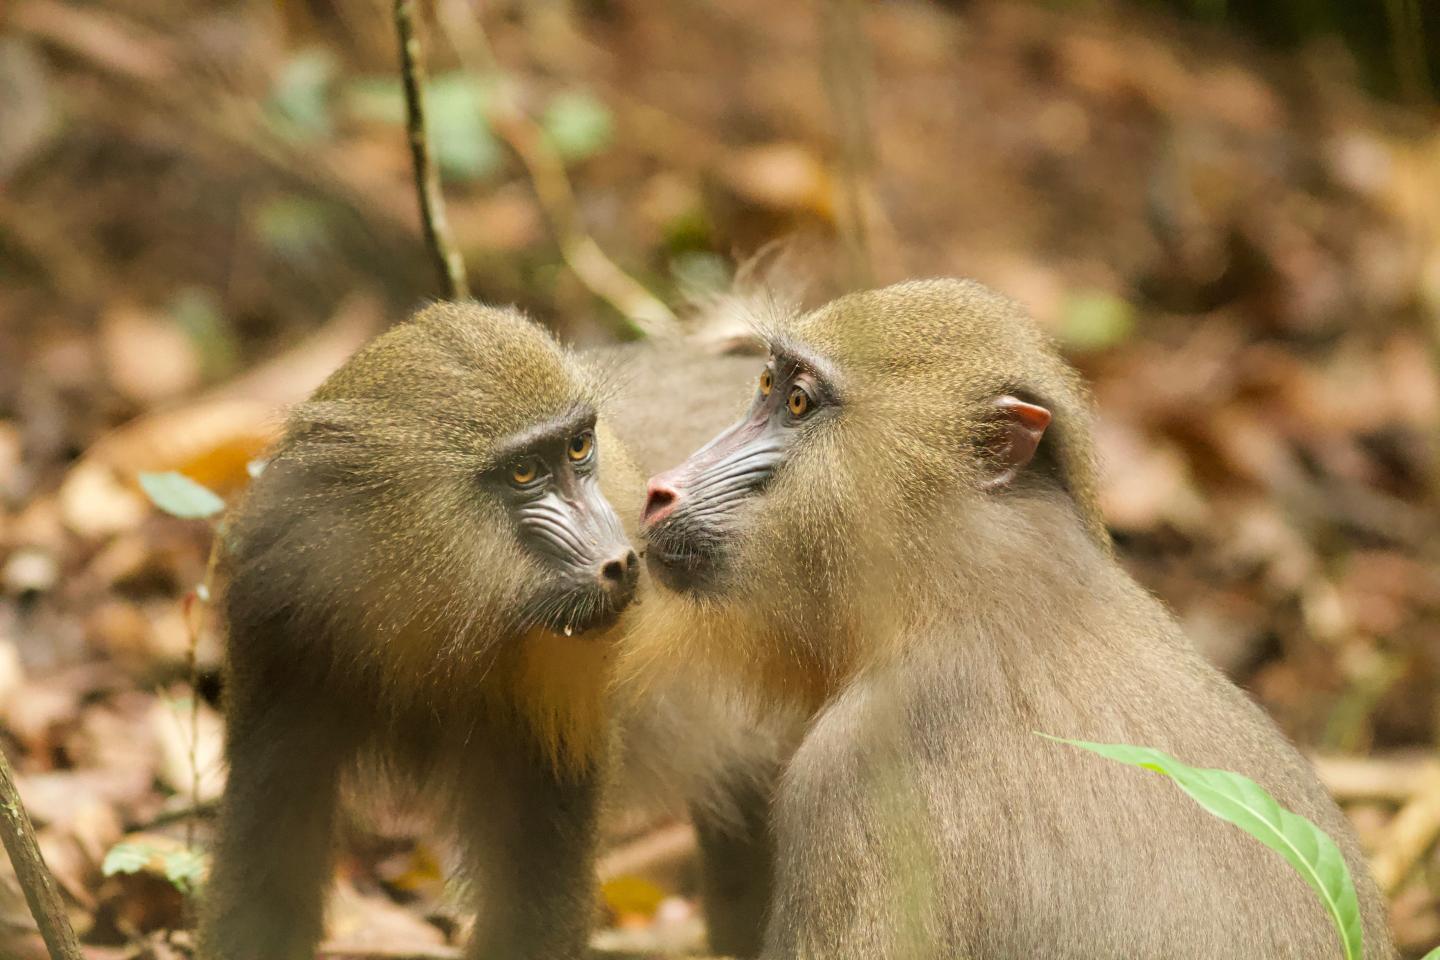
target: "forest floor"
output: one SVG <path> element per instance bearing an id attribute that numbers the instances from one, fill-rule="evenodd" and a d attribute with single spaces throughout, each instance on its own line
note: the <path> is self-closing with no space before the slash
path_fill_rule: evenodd
<path id="1" fill-rule="evenodd" d="M 554 227 L 591 239 L 621 268 L 677 309 L 757 255 L 811 303 L 854 283 L 944 274 L 973 276 L 1026 303 L 1092 382 L 1100 411 L 1104 509 L 1128 567 L 1175 610 L 1192 637 L 1310 753 L 1357 826 L 1392 905 L 1393 926 L 1408 955 L 1440 942 L 1440 202 L 1440 133 L 1434 110 L 1403 109 L 1366 97 L 1338 44 L 1282 54 L 1124 4 L 1090 4 L 1084 17 L 1016 1 L 866 6 L 863 44 L 816 3 L 611 1 L 579 4 L 489 3 L 479 23 L 466 0 L 435 0 L 431 25 L 431 111 L 453 224 L 480 299 L 518 303 L 571 341 L 611 339 L 626 297 L 568 266 Z M 173 956 L 183 945 L 188 887 L 203 874 L 207 820 L 182 815 L 220 790 L 219 639 L 203 602 L 184 601 L 204 576 L 212 530 L 153 510 L 135 484 L 138 471 L 180 470 L 232 499 L 274 432 L 277 417 L 366 338 L 438 291 L 420 240 L 387 3 L 239 2 L 13 0 L 0 9 L 0 622 L 0 730 L 47 857 L 94 957 Z M 452 955 L 461 926 L 442 880 L 449 853 L 403 822 L 347 827 L 328 937 L 330 954 Z M 614 827 L 603 867 L 607 945 L 695 950 L 700 940 L 688 827 L 634 818 Z M 44 957 L 12 876 L 0 875 L 0 957 Z M 510 148 L 529 132 L 543 143 L 528 165 Z M 190 696 L 193 647 L 201 697 Z"/>

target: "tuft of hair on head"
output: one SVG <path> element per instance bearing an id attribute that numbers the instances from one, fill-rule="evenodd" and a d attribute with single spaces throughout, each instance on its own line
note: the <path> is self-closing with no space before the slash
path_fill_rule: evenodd
<path id="1" fill-rule="evenodd" d="M 795 312 L 807 300 L 814 285 L 809 273 L 801 266 L 793 237 L 772 241 L 738 264 L 731 282 L 724 288 L 682 288 L 681 293 L 685 300 L 683 317 L 688 340 L 718 352 L 751 355 L 763 355 L 764 342 L 758 331 L 768 317 Z"/>
<path id="2" fill-rule="evenodd" d="M 905 611 L 931 609 L 919 595 L 947 588 L 922 571 L 942 556 L 963 565 L 973 560 L 969 533 L 999 536 L 1030 515 L 1009 508 L 1032 501 L 1070 511 L 1095 542 L 1109 546 L 1094 494 L 1095 471 L 1088 395 L 1081 381 L 1031 319 L 1014 303 L 968 280 L 916 281 L 844 296 L 805 314 L 783 309 L 754 319 L 771 349 L 814 373 L 835 400 L 830 413 L 797 430 L 784 460 L 759 493 L 713 514 L 729 518 L 708 535 L 726 538 L 722 591 L 665 593 L 642 609 L 628 639 L 630 671 L 666 670 L 677 646 L 720 671 L 744 663 L 750 680 L 789 700 L 816 705 L 866 664 L 904 649 Z M 1033 459 L 1012 475 L 1004 474 L 1006 432 L 1015 410 L 1050 418 Z"/>

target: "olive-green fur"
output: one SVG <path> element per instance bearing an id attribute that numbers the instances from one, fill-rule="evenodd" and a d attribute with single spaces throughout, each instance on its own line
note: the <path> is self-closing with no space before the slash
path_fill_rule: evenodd
<path id="1" fill-rule="evenodd" d="M 313 956 L 329 876 L 340 779 L 348 777 L 366 794 L 377 776 L 402 783 L 459 836 L 464 876 L 476 890 L 477 918 L 469 956 L 577 958 L 584 950 L 593 900 L 593 854 L 609 728 L 604 701 L 613 635 L 558 636 L 527 626 L 520 613 L 552 572 L 520 543 L 506 509 L 481 475 L 499 465 L 497 446 L 557 419 L 599 408 L 603 387 L 584 365 L 516 311 L 444 303 L 428 308 L 359 351 L 295 411 L 268 465 L 229 521 L 222 605 L 228 636 L 226 687 L 228 782 L 201 929 L 201 955 L 212 960 L 296 960 Z M 634 503 L 640 479 L 601 426 L 596 432 L 605 496 Z"/>

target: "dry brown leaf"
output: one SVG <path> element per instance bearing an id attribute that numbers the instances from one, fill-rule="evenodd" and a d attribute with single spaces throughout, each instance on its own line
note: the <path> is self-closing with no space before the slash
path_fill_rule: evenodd
<path id="1" fill-rule="evenodd" d="M 199 771 L 198 798 L 200 802 L 216 799 L 222 794 L 225 780 L 225 768 L 223 762 L 223 743 L 224 725 L 220 715 L 208 704 L 200 703 L 198 716 L 192 718 L 193 698 L 181 688 L 175 688 L 169 697 L 156 699 L 150 711 L 150 725 L 160 749 L 159 779 L 175 793 L 190 797 L 194 796 L 194 775 Z M 192 736 L 192 728 L 198 733 L 198 740 Z M 192 742 L 195 746 L 192 764 Z"/>
<path id="2" fill-rule="evenodd" d="M 191 857 L 191 853 L 182 841 L 157 833 L 135 833 L 124 837 L 123 842 L 132 849 L 148 856 L 138 870 L 114 872 L 100 883 L 96 926 L 114 928 L 126 937 L 183 927 L 186 923 L 185 896 L 167 873 L 170 857 Z"/>
<path id="3" fill-rule="evenodd" d="M 57 498 L 47 496 L 35 499 L 10 522 L 6 531 L 6 538 L 9 546 L 27 545 L 43 548 L 57 554 L 65 547 L 67 538 Z"/>
<path id="4" fill-rule="evenodd" d="M 199 386 L 202 374 L 201 362 L 195 341 L 172 320 L 163 315 L 145 311 L 134 306 L 122 304 L 110 307 L 101 317 L 100 326 L 101 359 L 111 384 L 122 396 L 146 408 L 180 396 Z"/>
<path id="5" fill-rule="evenodd" d="M 833 219 L 835 203 L 832 177 L 820 158 L 806 145 L 792 142 L 777 142 L 738 150 L 730 155 L 720 171 L 725 181 L 741 198 L 760 206 L 782 211 L 803 211 L 813 213 L 827 220 Z"/>
<path id="6" fill-rule="evenodd" d="M 77 723 L 82 692 L 65 683 L 63 678 L 48 677 L 34 680 L 16 688 L 3 704 L 3 720 L 5 726 L 19 741 L 30 756 L 47 757 L 62 729 Z"/>
<path id="7" fill-rule="evenodd" d="M 1121 530 L 1140 531 L 1152 529 L 1164 522 L 1182 531 L 1193 531 L 1207 522 L 1209 510 L 1194 486 L 1185 457 L 1171 444 L 1157 437 L 1142 437 L 1134 425 L 1115 419 L 1103 419 L 1097 424 L 1096 443 L 1103 468 L 1099 501 L 1108 523 Z"/>
<path id="8" fill-rule="evenodd" d="M 66 829 L 55 827 L 44 827 L 37 830 L 36 839 L 47 868 L 66 896 L 82 909 L 88 911 L 94 908 L 95 900 L 92 892 L 97 871 L 97 862 L 87 855 L 75 837 Z"/>
<path id="9" fill-rule="evenodd" d="M 8 710 L 10 701 L 25 681 L 25 673 L 16 643 L 0 634 L 0 716 L 4 716 Z"/>
<path id="10" fill-rule="evenodd" d="M 8 557 L 0 574 L 0 581 L 6 591 L 13 595 L 48 592 L 54 585 L 58 576 L 58 563 L 53 553 L 40 548 L 22 547 Z"/>
<path id="11" fill-rule="evenodd" d="M 159 760 L 159 746 L 150 726 L 150 712 L 154 702 L 154 696 L 136 691 L 127 691 L 90 705 L 84 709 L 78 729 L 65 740 L 65 751 L 85 776 L 92 778 L 96 790 L 100 791 L 127 816 L 152 798 Z"/>
<path id="12" fill-rule="evenodd" d="M 100 462 L 83 461 L 70 471 L 61 487 L 58 498 L 61 514 L 67 527 L 79 536 L 96 539 L 134 529 L 147 516 L 148 508 L 145 499 L 136 489 L 120 482 L 111 469 Z"/>
<path id="13" fill-rule="evenodd" d="M 308 395 L 324 378 L 374 334 L 384 316 L 374 298 L 356 296 L 344 303 L 326 326 L 295 349 L 181 407 L 144 416 L 100 438 L 67 476 L 61 488 L 62 511 L 70 528 L 85 536 L 97 537 L 132 529 L 146 513 L 145 500 L 138 490 L 138 472 L 175 470 L 224 496 L 243 488 L 248 481 L 247 464 L 262 455 L 278 436 L 284 409 Z"/>
<path id="14" fill-rule="evenodd" d="M 328 941 L 325 948 L 325 953 L 366 952 L 370 950 L 402 950 L 408 947 L 446 945 L 446 938 L 438 928 L 382 895 L 363 893 L 347 881 L 341 880 L 331 897 L 327 922 Z"/>

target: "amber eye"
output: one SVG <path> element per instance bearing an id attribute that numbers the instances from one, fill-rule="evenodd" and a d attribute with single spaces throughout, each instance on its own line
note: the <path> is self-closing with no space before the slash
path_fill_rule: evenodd
<path id="1" fill-rule="evenodd" d="M 791 389 L 787 399 L 787 406 L 791 415 L 797 418 L 803 417 L 810 410 L 811 400 L 807 392 L 802 387 L 796 386 Z"/>
<path id="2" fill-rule="evenodd" d="M 768 368 L 762 371 L 759 381 L 759 388 L 762 396 L 769 396 L 773 387 L 773 374 Z"/>
<path id="3" fill-rule="evenodd" d="M 567 454 L 570 460 L 575 463 L 580 463 L 589 459 L 594 449 L 594 431 L 586 430 L 570 438 L 567 450 Z"/>
<path id="4" fill-rule="evenodd" d="M 530 484 L 537 478 L 539 470 L 537 461 L 533 458 L 519 462 L 512 467 L 510 477 L 512 483 L 522 486 Z"/>

